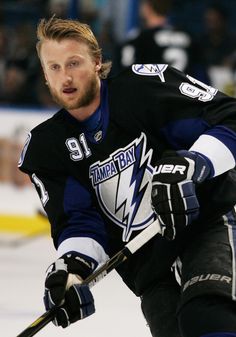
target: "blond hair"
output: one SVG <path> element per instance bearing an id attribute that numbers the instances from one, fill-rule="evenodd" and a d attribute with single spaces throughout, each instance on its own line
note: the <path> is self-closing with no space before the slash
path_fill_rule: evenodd
<path id="1" fill-rule="evenodd" d="M 89 26 L 76 20 L 68 19 L 63 19 L 57 18 L 54 16 L 49 19 L 41 19 L 38 25 L 37 30 L 37 36 L 38 40 L 36 46 L 37 52 L 40 59 L 41 44 L 46 40 L 53 40 L 60 41 L 64 39 L 74 39 L 80 42 L 84 43 L 89 47 L 89 51 L 91 56 L 94 60 L 98 59 L 102 59 L 102 51 L 99 45 L 97 40 Z M 110 71 L 111 67 L 111 61 L 102 63 L 99 73 L 100 78 L 106 78 Z"/>

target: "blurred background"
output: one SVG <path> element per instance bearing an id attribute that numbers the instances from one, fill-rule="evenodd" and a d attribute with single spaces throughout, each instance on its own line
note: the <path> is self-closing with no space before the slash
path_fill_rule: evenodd
<path id="1" fill-rule="evenodd" d="M 0 293 L 0 326 L 4 326 L 4 337 L 14 336 L 44 310 L 41 301 L 44 275 L 42 271 L 53 260 L 54 252 L 49 236 L 49 226 L 36 194 L 28 178 L 17 170 L 18 158 L 28 131 L 38 124 L 52 115 L 58 108 L 49 95 L 40 67 L 35 48 L 37 23 L 41 17 L 50 18 L 54 13 L 57 17 L 77 19 L 90 25 L 94 32 L 103 50 L 104 60 L 111 60 L 113 64 L 111 75 L 115 75 L 133 63 L 167 63 L 236 98 L 236 0 L 76 0 L 0 0 L 0 7 Z M 126 330 L 122 331 L 130 321 L 135 322 L 127 335 L 132 336 L 149 336 L 141 315 L 136 307 L 136 299 L 130 298 L 130 304 L 126 310 L 122 309 L 123 299 L 129 298 L 126 289 L 119 288 L 116 275 L 113 275 L 113 285 L 107 287 L 111 292 L 115 284 L 118 296 L 115 303 L 111 299 L 113 295 L 109 296 L 101 290 L 98 295 L 103 302 L 106 296 L 109 319 L 119 316 L 121 323 L 117 331 L 113 331 L 113 337 L 124 334 Z M 90 327 L 90 332 L 85 336 L 99 335 L 98 331 L 92 329 L 90 322 L 85 324 L 84 332 Z M 34 284 L 24 309 L 21 305 L 27 293 L 26 289 Z M 94 324 L 104 317 L 102 304 L 100 314 Z M 70 330 L 70 337 L 75 336 L 74 330 Z M 43 336 L 49 336 L 50 331 Z M 13 320 L 18 324 L 12 325 Z M 104 320 L 104 326 L 108 323 Z"/>

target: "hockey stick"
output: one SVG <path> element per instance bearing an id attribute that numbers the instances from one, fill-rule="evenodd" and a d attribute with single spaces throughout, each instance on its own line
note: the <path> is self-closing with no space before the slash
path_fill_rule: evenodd
<path id="1" fill-rule="evenodd" d="M 157 234 L 161 232 L 160 221 L 157 219 L 150 225 L 141 232 L 129 242 L 124 246 L 124 248 L 117 253 L 93 273 L 86 278 L 83 282 L 83 284 L 87 284 L 90 287 L 94 286 L 96 283 L 102 279 L 124 261 L 131 255 L 133 254 L 152 238 Z M 47 311 L 37 319 L 16 337 L 31 337 L 33 336 L 51 321 L 53 320 L 57 308 L 56 307 Z"/>

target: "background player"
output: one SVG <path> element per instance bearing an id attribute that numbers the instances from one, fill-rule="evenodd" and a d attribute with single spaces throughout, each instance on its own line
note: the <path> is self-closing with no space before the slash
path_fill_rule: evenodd
<path id="1" fill-rule="evenodd" d="M 172 4 L 172 0 L 140 0 L 139 10 L 141 23 L 141 30 L 135 33 L 133 37 L 128 38 L 118 49 L 117 54 L 117 60 L 115 64 L 118 70 L 123 69 L 135 63 L 167 63 L 182 71 L 189 71 L 191 56 L 191 46 L 192 44 L 190 35 L 186 32 L 176 28 L 170 23 L 170 16 Z"/>

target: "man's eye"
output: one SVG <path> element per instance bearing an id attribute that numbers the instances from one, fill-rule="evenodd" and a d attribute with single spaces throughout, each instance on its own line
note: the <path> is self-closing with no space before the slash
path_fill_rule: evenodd
<path id="1" fill-rule="evenodd" d="M 79 65 L 79 62 L 77 61 L 72 61 L 69 63 L 69 67 L 75 67 Z"/>
<path id="2" fill-rule="evenodd" d="M 54 64 L 50 66 L 50 69 L 53 70 L 58 70 L 59 69 L 59 65 Z"/>

